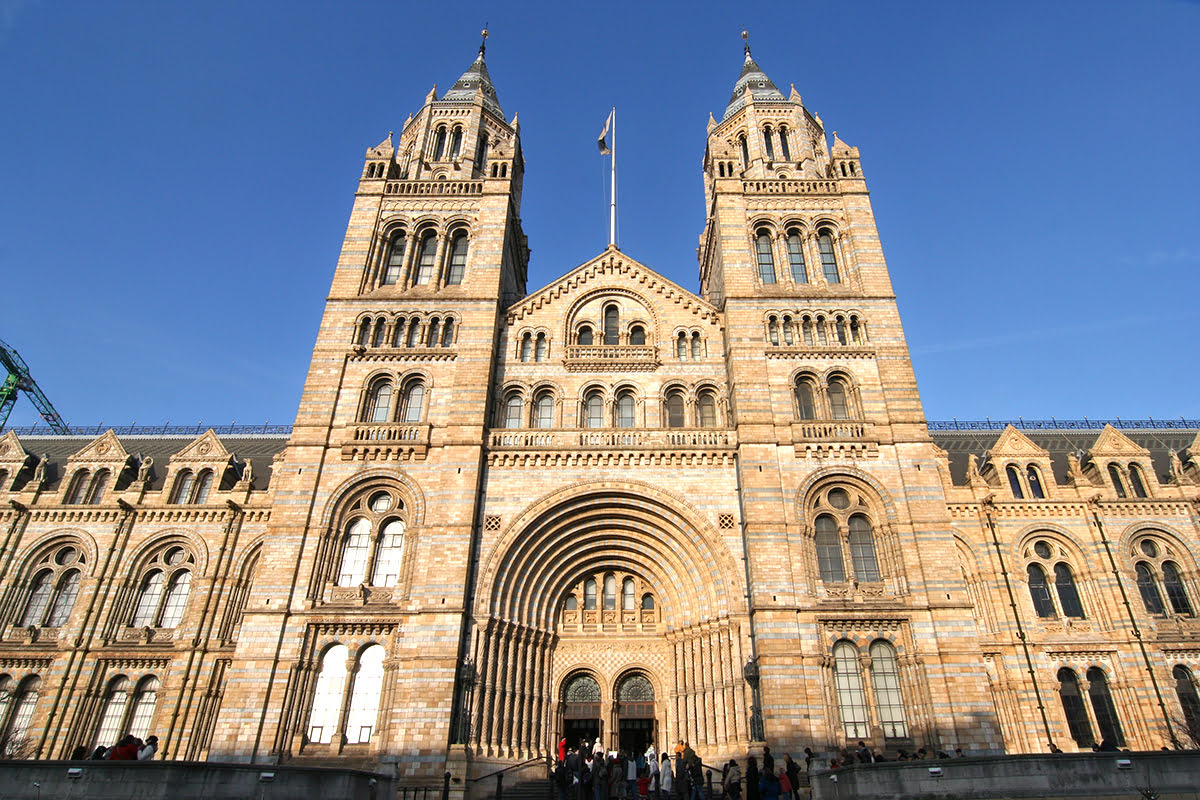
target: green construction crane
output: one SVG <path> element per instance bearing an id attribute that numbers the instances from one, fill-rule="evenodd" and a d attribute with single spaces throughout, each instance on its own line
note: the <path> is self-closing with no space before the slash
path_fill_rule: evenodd
<path id="1" fill-rule="evenodd" d="M 16 402 L 19 391 L 25 393 L 38 409 L 43 420 L 58 434 L 70 434 L 69 428 L 31 376 L 27 365 L 15 350 L 0 339 L 0 360 L 7 372 L 7 376 L 0 388 L 0 431 L 2 431 Z"/>

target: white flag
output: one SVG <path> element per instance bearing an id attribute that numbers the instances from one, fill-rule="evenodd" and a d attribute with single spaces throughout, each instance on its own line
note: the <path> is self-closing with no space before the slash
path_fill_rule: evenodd
<path id="1" fill-rule="evenodd" d="M 600 151 L 602 155 L 607 155 L 611 154 L 611 150 L 606 140 L 613 120 L 614 109 L 610 113 L 598 138 L 598 143 Z"/>

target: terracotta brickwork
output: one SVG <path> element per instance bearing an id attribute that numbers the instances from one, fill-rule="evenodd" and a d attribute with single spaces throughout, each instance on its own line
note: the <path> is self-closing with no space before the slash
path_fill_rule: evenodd
<path id="1" fill-rule="evenodd" d="M 827 131 L 794 90 L 785 98 L 749 56 L 723 119 L 711 119 L 703 164 L 707 222 L 700 240 L 698 296 L 612 246 L 531 295 L 520 215 L 524 164 L 517 118 L 506 119 L 481 54 L 444 96 L 433 91 L 397 135 L 368 150 L 293 429 L 284 437 L 131 437 L 0 438 L 0 725 L 28 756 L 59 757 L 127 731 L 157 733 L 164 757 L 370 766 L 414 782 L 464 768 L 475 774 L 547 754 L 561 732 L 599 737 L 613 749 L 687 740 L 712 764 L 768 741 L 778 753 L 867 741 L 880 750 L 925 746 L 988 753 L 1086 749 L 1106 736 L 1151 749 L 1183 736 L 1200 661 L 1198 441 L 1169 446 L 1149 432 L 931 434 L 924 415 L 857 151 Z"/>

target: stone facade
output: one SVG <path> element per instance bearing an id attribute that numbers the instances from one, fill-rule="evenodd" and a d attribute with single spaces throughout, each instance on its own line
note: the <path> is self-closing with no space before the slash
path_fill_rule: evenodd
<path id="1" fill-rule="evenodd" d="M 769 741 L 778 752 L 867 741 L 880 750 L 924 745 L 986 753 L 1087 749 L 1104 735 L 1144 749 L 1171 743 L 1200 712 L 1191 672 L 1200 666 L 1196 429 L 933 432 L 925 419 L 857 151 L 826 131 L 795 91 L 785 98 L 749 56 L 722 120 L 710 119 L 703 166 L 707 218 L 699 249 L 700 294 L 683 289 L 613 246 L 532 294 L 520 217 L 523 164 L 518 120 L 504 116 L 482 53 L 444 97 L 432 91 L 398 136 L 369 149 L 291 435 L 0 437 L 0 718 L 10 750 L 56 758 L 128 731 L 157 733 L 166 758 L 363 765 L 413 781 L 460 769 L 475 774 L 547 754 L 561 732 L 629 749 L 688 740 L 711 764 Z"/>

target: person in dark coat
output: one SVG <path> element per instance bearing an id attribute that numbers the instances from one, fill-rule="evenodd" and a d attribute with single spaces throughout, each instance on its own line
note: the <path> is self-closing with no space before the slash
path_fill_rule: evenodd
<path id="1" fill-rule="evenodd" d="M 779 800 L 780 796 L 780 783 L 776 775 L 764 768 L 760 782 L 760 793 L 762 800 Z"/>
<path id="2" fill-rule="evenodd" d="M 774 765 L 774 758 L 770 752 L 769 746 L 764 746 L 763 750 L 762 765 L 762 770 L 764 774 L 766 773 L 775 774 Z"/>
<path id="3" fill-rule="evenodd" d="M 794 761 L 789 753 L 785 755 L 785 772 L 789 780 L 791 787 L 791 795 L 794 800 L 799 799 L 799 782 L 800 768 L 798 763 Z"/>
<path id="4" fill-rule="evenodd" d="M 747 765 L 745 770 L 746 800 L 760 800 L 760 782 L 761 776 L 758 768 L 757 759 L 753 756 L 747 757 Z"/>

